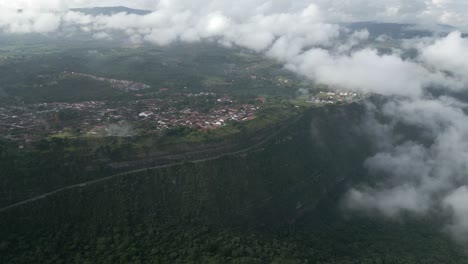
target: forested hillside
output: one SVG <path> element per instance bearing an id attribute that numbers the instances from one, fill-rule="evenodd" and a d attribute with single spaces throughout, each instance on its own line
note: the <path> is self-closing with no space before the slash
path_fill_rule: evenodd
<path id="1" fill-rule="evenodd" d="M 192 162 L 155 170 L 147 170 L 64 192 L 0 213 L 0 263 L 467 263 L 466 258 L 448 238 L 433 232 L 435 223 L 414 219 L 398 224 L 386 225 L 384 220 L 353 218 L 349 220 L 339 208 L 340 196 L 348 184 L 366 177 L 362 162 L 372 151 L 372 147 L 359 127 L 364 110 L 362 105 L 355 104 L 347 106 L 311 109 L 295 122 L 264 145 L 244 153 L 233 154 L 202 162 Z"/>

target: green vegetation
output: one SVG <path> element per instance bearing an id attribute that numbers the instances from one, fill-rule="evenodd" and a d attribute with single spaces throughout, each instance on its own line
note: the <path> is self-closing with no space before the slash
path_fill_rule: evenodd
<path id="1" fill-rule="evenodd" d="M 206 150 L 208 154 L 212 153 L 216 154 L 244 148 L 266 137 L 285 122 L 298 115 L 301 111 L 289 104 L 283 102 L 271 105 L 260 112 L 256 120 L 244 123 L 232 122 L 219 129 L 207 131 L 194 130 L 182 127 L 177 129 L 169 130 L 160 136 L 154 135 L 127 137 L 106 137 L 80 136 L 74 131 L 66 130 L 21 149 L 13 142 L 0 142 L 0 166 L 2 173 L 0 188 L 0 206 L 10 204 L 26 199 L 31 196 L 56 189 L 60 187 L 103 177 L 119 171 L 110 167 L 109 164 L 144 159 L 150 159 L 159 160 L 166 155 L 179 155 L 179 159 L 185 159 L 188 153 Z M 74 111 L 59 113 L 60 118 L 67 120 L 75 117 Z"/>
<path id="2" fill-rule="evenodd" d="M 309 232 L 283 231 L 273 236 L 258 232 L 241 232 L 226 228 L 219 228 L 187 222 L 182 222 L 164 225 L 140 225 L 136 226 L 124 225 L 112 229 L 102 226 L 100 230 L 89 230 L 85 233 L 68 226 L 56 233 L 46 236 L 37 234 L 39 238 L 32 243 L 25 237 L 2 243 L 0 250 L 6 256 L 3 260 L 15 263 L 90 263 L 220 263 L 246 263 L 251 264 L 276 263 L 280 264 L 319 263 L 324 264 L 373 263 L 437 263 L 460 264 L 467 263 L 465 257 L 455 250 L 456 246 L 447 242 L 445 237 L 433 237 L 426 231 L 415 225 L 397 226 L 392 222 L 388 228 L 377 227 L 378 223 L 361 220 L 357 221 L 336 223 L 320 226 L 324 229 Z M 20 244 L 22 248 L 14 258 L 7 257 L 16 253 L 10 249 Z M 386 237 L 381 243 L 381 237 Z"/>
<path id="3" fill-rule="evenodd" d="M 351 105 L 344 107 L 326 107 L 308 110 L 300 120 L 290 124 L 266 144 L 245 153 L 224 156 L 214 160 L 194 163 L 190 162 L 162 169 L 147 170 L 80 188 L 76 188 L 0 213 L 0 262 L 5 263 L 265 263 L 316 263 L 329 264 L 368 263 L 467 263 L 460 249 L 442 234 L 436 232 L 437 222 L 408 219 L 402 223 L 356 217 L 344 219 L 339 207 L 340 194 L 348 183 L 359 180 L 365 172 L 361 166 L 363 160 L 372 152 L 368 140 L 355 127 L 362 117 L 362 106 Z M 49 151 L 59 160 L 65 149 L 78 146 L 68 146 L 63 149 L 47 140 L 41 151 Z M 66 165 L 70 175 L 87 174 L 80 165 L 74 166 Z M 128 140 L 115 138 L 113 143 L 100 146 L 124 146 Z M 35 173 L 51 172 L 50 168 L 39 167 Z M 98 148 L 93 145 L 82 145 L 79 149 Z M 13 152 L 3 152 L 2 157 L 8 157 Z M 57 170 L 59 164 L 49 164 Z M 9 163 L 1 163 L 3 169 Z M 311 136 L 311 125 L 315 130 Z M 44 174 L 43 179 L 51 179 Z"/>
<path id="4" fill-rule="evenodd" d="M 306 103 L 307 96 L 297 98 L 297 88 L 308 90 L 327 90 L 291 74 L 275 62 L 242 50 L 228 49 L 205 43 L 188 48 L 181 44 L 163 48 L 150 47 L 130 48 L 80 43 L 69 47 L 44 48 L 41 44 L 14 49 L 5 46 L 0 52 L 0 101 L 10 103 L 77 102 L 89 100 L 105 100 L 105 109 L 118 107 L 125 102 L 132 104 L 136 97 L 168 100 L 178 94 L 210 92 L 228 96 L 241 103 L 262 105 L 254 120 L 243 122 L 228 122 L 218 129 L 205 131 L 179 127 L 155 133 L 150 124 L 128 124 L 129 130 L 150 131 L 136 136 L 94 136 L 69 127 L 61 129 L 56 122 L 71 124 L 81 117 L 79 111 L 60 108 L 46 125 L 54 127 L 55 134 L 37 142 L 27 142 L 23 145 L 0 138 L 0 263 L 228 263 L 403 264 L 468 263 L 463 251 L 439 230 L 438 219 L 423 220 L 408 217 L 398 224 L 377 218 L 346 217 L 340 207 L 341 196 L 350 184 L 370 179 L 362 165 L 373 152 L 371 141 L 360 130 L 364 108 L 358 104 L 319 107 Z M 65 70 L 148 84 L 151 88 L 134 92 L 125 92 L 113 88 L 107 83 L 84 77 L 59 78 Z M 217 101 L 213 95 L 184 101 L 173 100 L 176 108 L 193 108 L 205 113 Z M 4 211 L 1 208 L 35 197 L 41 198 Z M 142 104 L 134 103 L 135 114 L 146 109 Z M 254 102 L 257 96 L 267 97 L 265 103 Z M 62 189 L 44 198 L 40 195 Z M 159 104 L 165 111 L 172 106 Z"/>
<path id="5" fill-rule="evenodd" d="M 10 100 L 19 99 L 29 102 L 58 101 L 77 102 L 75 101 L 121 98 L 134 98 L 128 95 L 124 97 L 115 90 L 109 89 L 108 84 L 78 78 L 60 81 L 51 85 L 48 79 L 55 78 L 64 71 L 85 73 L 103 77 L 135 81 L 145 83 L 154 87 L 142 93 L 153 93 L 161 88 L 169 88 L 171 92 L 216 92 L 222 94 L 247 96 L 261 94 L 294 97 L 297 86 L 311 87 L 310 83 L 297 77 L 272 60 L 265 59 L 257 55 L 251 55 L 241 50 L 222 48 L 216 45 L 204 43 L 187 47 L 182 44 L 159 48 L 153 47 L 145 47 L 136 49 L 111 47 L 101 48 L 95 45 L 82 45 L 78 48 L 59 48 L 44 52 L 43 46 L 24 47 L 24 52 L 19 56 L 6 56 L 0 60 L 0 80 L 4 91 Z M 3 50 L 4 54 L 9 54 L 9 50 Z M 19 53 L 21 48 L 14 51 Z"/>
<path id="6" fill-rule="evenodd" d="M 93 80 L 82 78 L 74 78 L 70 79 L 67 79 L 56 81 L 56 83 L 50 84 L 40 84 L 41 81 L 38 82 L 34 81 L 34 85 L 30 86 L 10 87 L 6 89 L 7 93 L 11 95 L 20 97 L 26 101 L 47 102 L 76 102 L 92 100 L 109 100 L 123 98 L 124 93 L 115 89 L 112 89 L 109 84 Z"/>

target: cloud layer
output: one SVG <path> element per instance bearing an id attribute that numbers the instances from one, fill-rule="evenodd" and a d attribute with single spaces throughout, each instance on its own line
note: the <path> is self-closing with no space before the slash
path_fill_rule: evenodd
<path id="1" fill-rule="evenodd" d="M 451 216 L 451 220 L 447 223 L 446 228 L 455 238 L 464 243 L 468 242 L 468 214 L 466 203 L 468 196 L 468 105 L 456 98 L 455 94 L 466 94 L 468 83 L 466 62 L 462 59 L 468 53 L 468 41 L 458 32 L 454 32 L 445 37 L 421 42 L 415 45 L 419 55 L 411 61 L 407 61 L 411 66 L 396 66 L 394 71 L 388 71 L 389 75 L 380 77 L 389 82 L 398 83 L 398 87 L 388 87 L 383 94 L 400 96 L 390 100 L 380 108 L 369 106 L 369 117 L 365 125 L 365 130 L 374 140 L 379 147 L 378 153 L 367 160 L 365 165 L 373 176 L 384 177 L 377 186 L 361 186 L 350 190 L 345 201 L 347 207 L 356 210 L 382 214 L 391 218 L 398 218 L 403 214 L 427 215 L 443 212 Z M 405 137 L 401 131 L 401 125 L 411 127 L 418 137 Z M 435 96 L 429 91 L 436 87 L 443 96 Z M 384 115 L 390 122 L 382 123 L 381 119 L 373 117 L 378 115 Z M 380 92 L 386 85 L 381 85 L 373 91 Z M 410 77 L 400 82 L 406 74 Z M 417 72 L 411 71 L 415 67 L 419 67 Z M 381 59 L 379 65 L 385 62 Z"/>
<path id="2" fill-rule="evenodd" d="M 0 8 L 55 10 L 65 10 L 72 7 L 107 6 L 125 6 L 155 10 L 169 10 L 179 12 L 185 10 L 205 10 L 209 13 L 219 11 L 238 18 L 247 15 L 272 12 L 293 12 L 311 4 L 318 6 L 325 14 L 329 22 L 358 21 L 417 22 L 428 24 L 450 24 L 463 29 L 468 29 L 468 18 L 465 14 L 468 10 L 468 3 L 461 0 L 384 0 L 380 1 L 368 0 L 355 0 L 351 1 L 333 0 L 299 0 L 295 1 L 279 0 L 274 1 L 258 0 L 223 1 L 201 0 L 162 0 L 158 1 L 146 0 L 31 0 L 18 0 L 12 1 L 0 0 Z"/>

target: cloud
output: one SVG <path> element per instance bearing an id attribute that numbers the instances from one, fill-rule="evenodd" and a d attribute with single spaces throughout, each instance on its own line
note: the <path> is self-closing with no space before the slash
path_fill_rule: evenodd
<path id="1" fill-rule="evenodd" d="M 451 33 L 445 38 L 438 40 L 433 44 L 423 48 L 422 51 L 421 57 L 424 62 L 429 64 L 439 70 L 448 71 L 456 75 L 460 78 L 465 77 L 468 70 L 468 61 L 465 59 L 468 58 L 468 39 L 462 38 L 461 32 L 457 31 Z"/>
<path id="2" fill-rule="evenodd" d="M 110 40 L 113 38 L 110 35 L 104 32 L 99 32 L 101 33 L 97 33 L 93 34 L 93 38 L 95 39 L 106 40 Z"/>
<path id="3" fill-rule="evenodd" d="M 468 187 L 467 186 L 463 186 L 453 191 L 451 194 L 450 194 L 443 200 L 443 204 L 446 208 L 452 212 L 453 216 L 452 223 L 448 227 L 448 229 L 460 242 L 467 243 L 468 241 Z"/>
<path id="4" fill-rule="evenodd" d="M 464 29 L 468 29 L 468 19 L 465 14 L 468 9 L 468 4 L 462 1 L 448 0 L 384 0 L 380 1 L 368 0 L 355 0 L 351 1 L 333 0 L 299 0 L 295 1 L 279 0 L 275 1 L 259 0 L 220 1 L 206 0 L 162 0 L 158 1 L 146 0 L 30 0 L 19 0 L 13 1 L 1 0 L 0 8 L 55 10 L 63 10 L 72 7 L 107 6 L 128 6 L 134 8 L 138 8 L 154 10 L 168 10 L 173 13 L 183 12 L 184 10 L 203 11 L 209 13 L 221 11 L 231 17 L 238 19 L 259 14 L 270 14 L 280 12 L 292 13 L 313 4 L 323 10 L 324 14 L 329 22 L 368 21 L 407 22 L 419 22 L 425 24 L 436 24 L 440 23 L 451 24 Z"/>
<path id="5" fill-rule="evenodd" d="M 319 82 L 328 84 L 335 87 L 352 89 L 357 91 L 377 93 L 387 95 L 395 95 L 420 96 L 424 88 L 434 82 L 443 82 L 444 78 L 438 74 L 434 74 L 430 72 L 422 66 L 410 61 L 406 61 L 395 55 L 379 55 L 376 50 L 370 49 L 365 49 L 355 52 L 348 56 L 337 55 L 337 56 L 331 55 L 329 51 L 322 49 L 312 49 L 298 56 L 289 62 L 288 68 L 301 73 Z"/>
<path id="6" fill-rule="evenodd" d="M 388 102 L 380 109 L 373 109 L 391 120 L 385 130 L 379 129 L 384 125 L 376 119 L 367 121 L 367 127 L 377 127 L 377 129 L 365 129 L 375 138 L 384 138 L 387 143 L 381 144 L 378 153 L 367 159 L 365 165 L 371 174 L 383 179 L 379 181 L 377 187 L 364 186 L 352 188 L 347 195 L 345 203 L 348 208 L 355 210 L 382 214 L 396 219 L 403 213 L 413 213 L 419 215 L 429 214 L 433 210 L 440 208 L 450 209 L 453 222 L 449 229 L 456 235 L 462 231 L 468 233 L 468 226 L 462 224 L 468 222 L 468 214 L 464 214 L 464 205 L 459 198 L 464 193 L 458 189 L 467 184 L 468 158 L 468 117 L 463 110 L 467 106 L 452 99 L 429 99 L 413 98 Z M 402 136 L 395 124 L 403 124 L 421 130 L 416 140 Z"/>
<path id="7" fill-rule="evenodd" d="M 20 13 L 16 12 L 12 12 L 9 10 L 0 10 L 0 28 L 9 33 L 45 33 L 54 32 L 60 27 L 61 23 L 61 17 L 55 13 L 49 12 L 39 12 L 27 11 Z"/>
<path id="8" fill-rule="evenodd" d="M 323 22 L 322 13 L 315 4 L 302 5 L 298 9 L 296 4 L 289 4 L 283 1 L 274 4 L 267 1 L 243 1 L 234 3 L 226 1 L 159 1 L 155 11 L 147 15 L 122 14 L 90 16 L 79 12 L 68 11 L 66 9 L 81 1 L 22 1 L 2 9 L 0 20 L 0 30 L 11 34 L 38 33 L 51 33 L 61 29 L 71 33 L 76 30 L 102 35 L 117 31 L 126 33 L 129 39 L 149 41 L 160 45 L 164 45 L 177 41 L 198 41 L 202 39 L 219 38 L 225 43 L 244 47 L 258 51 L 266 50 L 279 38 L 284 37 L 292 41 L 301 42 L 301 46 L 324 44 L 339 35 L 339 26 Z M 25 8 L 21 13 L 16 10 L 21 7 Z"/>
<path id="9" fill-rule="evenodd" d="M 16 1 L 0 0 L 0 7 L 3 9 L 7 8 L 12 9 L 20 9 L 37 10 L 50 11 L 65 10 L 70 8 L 83 7 L 108 6 L 126 6 L 134 8 L 147 8 L 151 9 L 156 6 L 155 1 L 149 0 L 14 0 Z"/>
<path id="10" fill-rule="evenodd" d="M 375 54 L 363 60 L 379 64 L 375 69 L 382 68 L 377 73 L 366 69 L 369 74 L 378 76 L 377 80 L 384 80 L 398 85 L 380 85 L 376 82 L 369 88 L 373 91 L 389 95 L 399 95 L 399 97 L 392 97 L 382 106 L 368 106 L 368 116 L 364 125 L 365 130 L 374 141 L 379 150 L 364 163 L 371 175 L 376 176 L 377 184 L 354 187 L 346 195 L 344 202 L 348 209 L 379 214 L 392 218 L 399 218 L 402 214 L 431 215 L 434 211 L 448 213 L 450 219 L 445 228 L 457 239 L 467 243 L 468 231 L 468 215 L 466 207 L 468 173 L 468 127 L 467 104 L 454 98 L 450 91 L 467 92 L 468 85 L 466 73 L 468 69 L 464 59 L 468 53 L 468 41 L 462 37 L 460 32 L 453 32 L 447 36 L 437 39 L 424 39 L 414 45 L 420 53 L 415 60 L 406 61 L 407 66 L 395 66 L 394 70 L 383 69 L 385 62 Z M 434 96 L 428 89 L 432 87 L 443 87 L 442 92 L 446 96 Z M 401 134 L 401 125 L 411 129 L 417 137 Z M 365 64 L 358 61 L 347 64 L 348 68 L 358 68 Z M 353 73 L 354 69 L 346 77 L 350 79 L 366 76 Z M 379 115 L 384 116 L 387 122 L 383 122 L 381 118 L 374 118 Z M 343 60 L 342 55 L 337 60 Z M 412 90 L 405 93 L 405 89 Z M 406 78 L 405 73 L 410 73 Z"/>
<path id="11" fill-rule="evenodd" d="M 366 190 L 362 190 L 352 189 L 348 194 L 347 200 L 348 204 L 347 205 L 349 209 L 358 210 L 377 211 L 388 217 L 393 218 L 398 217 L 403 212 L 408 212 L 421 214 L 425 213 L 429 209 L 428 198 L 425 193 L 421 192 L 413 186 L 409 185 L 405 185 L 389 189 L 377 190 L 372 189 Z"/>
<path id="12" fill-rule="evenodd" d="M 111 38 L 112 32 L 119 31 L 126 34 L 131 42 L 147 41 L 160 45 L 166 45 L 176 41 L 192 42 L 207 39 L 215 39 L 228 46 L 235 45 L 262 52 L 285 63 L 288 68 L 320 82 L 338 87 L 390 95 L 421 96 L 427 86 L 448 86 L 460 89 L 467 63 L 455 54 L 466 54 L 466 41 L 462 39 L 460 33 L 452 33 L 446 38 L 425 47 L 421 52 L 421 60 L 425 63 L 403 59 L 397 54 L 380 55 L 375 49 L 360 47 L 368 40 L 369 32 L 365 30 L 351 33 L 345 38 L 341 38 L 343 31 L 339 25 L 326 22 L 331 9 L 338 9 L 331 2 L 328 7 L 325 13 L 322 8 L 328 5 L 318 0 L 314 5 L 307 1 L 300 1 L 294 4 L 282 1 L 272 2 L 261 0 L 236 2 L 220 1 L 189 1 L 179 0 L 158 2 L 155 11 L 144 16 L 122 13 L 109 16 L 92 16 L 70 11 L 43 11 L 47 6 L 52 10 L 64 9 L 74 4 L 93 3 L 88 1 L 19 1 L 25 6 L 31 8 L 19 13 L 6 8 L 0 17 L 0 29 L 10 33 L 49 33 L 58 30 L 78 30 L 91 33 L 94 38 Z M 385 6 L 360 0 L 364 6 L 368 5 L 383 12 L 393 5 L 398 3 L 399 9 L 414 12 L 419 4 L 410 5 L 395 1 Z M 456 78 L 448 78 L 443 71 L 450 71 L 457 74 Z"/>

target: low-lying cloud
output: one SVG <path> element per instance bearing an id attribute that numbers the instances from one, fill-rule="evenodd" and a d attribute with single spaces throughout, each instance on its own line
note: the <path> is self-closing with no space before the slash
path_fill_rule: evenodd
<path id="1" fill-rule="evenodd" d="M 366 129 L 377 139 L 385 141 L 380 143 L 380 148 L 378 153 L 366 161 L 365 165 L 372 175 L 385 175 L 384 180 L 380 181 L 377 187 L 364 186 L 352 189 L 348 194 L 346 202 L 348 208 L 375 213 L 379 213 L 392 218 L 397 218 L 403 213 L 413 213 L 417 215 L 431 214 L 435 210 L 448 210 L 453 217 L 452 222 L 448 227 L 457 238 L 468 235 L 468 229 L 465 224 L 468 220 L 466 212 L 465 202 L 460 203 L 468 182 L 468 117 L 464 111 L 465 105 L 450 98 L 440 99 L 419 99 L 403 99 L 390 102 L 384 105 L 379 112 L 393 121 L 384 130 L 374 129 Z M 420 130 L 417 140 L 413 139 L 404 139 L 398 131 L 397 124 L 403 124 Z M 367 125 L 373 127 L 383 126 L 379 121 L 375 120 L 368 120 Z"/>
<path id="2" fill-rule="evenodd" d="M 64 10 L 74 7 L 105 6 L 127 6 L 158 11 L 163 10 L 175 13 L 181 13 L 187 10 L 198 12 L 202 10 L 207 13 L 221 11 L 229 16 L 237 18 L 259 14 L 275 13 L 279 11 L 289 13 L 313 4 L 325 11 L 325 15 L 329 21 L 336 22 L 365 21 L 376 21 L 414 23 L 418 22 L 425 25 L 450 24 L 464 29 L 468 29 L 468 19 L 466 15 L 468 4 L 462 1 L 452 0 L 383 0 L 379 1 L 369 0 L 355 0 L 351 1 L 331 0 L 298 0 L 294 1 L 282 0 L 271 1 L 261 0 L 218 1 L 208 0 L 101 0 L 20 0 L 12 1 L 2 0 L 0 4 L 0 9 L 10 8 L 15 9 L 58 10 Z"/>
<path id="3" fill-rule="evenodd" d="M 375 186 L 363 186 L 354 188 L 348 192 L 345 203 L 349 209 L 382 214 L 391 218 L 398 218 L 403 214 L 429 215 L 435 212 L 444 212 L 451 216 L 451 220 L 447 223 L 446 228 L 454 237 L 462 242 L 468 242 L 468 216 L 466 204 L 468 183 L 468 117 L 467 113 L 468 105 L 452 96 L 433 96 L 427 89 L 433 87 L 423 82 L 418 96 L 406 96 L 391 100 L 378 109 L 374 106 L 369 107 L 369 111 L 375 111 L 366 122 L 366 130 L 379 146 L 379 150 L 377 154 L 367 159 L 365 164 L 371 175 L 386 176 Z M 413 61 L 433 74 L 437 73 L 446 80 L 439 83 L 449 91 L 467 92 L 466 63 L 461 59 L 468 51 L 468 41 L 458 32 L 453 32 L 447 36 L 430 42 L 425 42 L 418 44 L 419 56 Z M 417 130 L 417 139 L 404 137 L 398 129 L 399 123 Z M 383 115 L 392 122 L 383 123 L 377 118 L 371 118 L 377 115 Z M 409 89 L 411 85 L 402 85 Z"/>
<path id="4" fill-rule="evenodd" d="M 468 58 L 468 39 L 462 38 L 461 33 L 457 31 L 450 34 L 445 38 L 436 41 L 434 44 L 422 49 L 421 57 L 423 61 L 433 66 L 435 69 L 440 70 L 448 71 L 461 78 L 465 77 L 468 70 L 468 61 L 465 59 Z"/>

